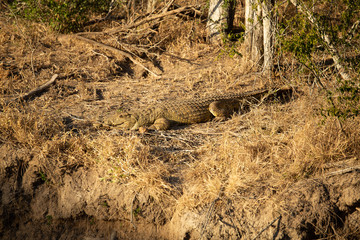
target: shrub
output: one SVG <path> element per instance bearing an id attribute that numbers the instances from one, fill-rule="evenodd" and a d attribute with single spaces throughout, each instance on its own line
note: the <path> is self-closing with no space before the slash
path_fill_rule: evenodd
<path id="1" fill-rule="evenodd" d="M 108 10 L 110 5 L 111 1 L 107 0 L 76 0 L 72 1 L 66 0 L 27 0 L 19 1 L 15 0 L 10 7 L 14 10 L 16 14 L 28 19 L 36 21 L 48 23 L 54 30 L 61 32 L 75 32 L 81 29 L 85 22 L 89 20 L 89 16 L 94 13 L 102 13 Z"/>
<path id="2" fill-rule="evenodd" d="M 302 66 L 319 82 L 322 87 L 326 89 L 326 95 L 329 105 L 322 109 L 323 116 L 333 116 L 344 119 L 360 115 L 360 108 L 359 104 L 360 96 L 360 82 L 359 78 L 360 72 L 359 55 L 360 33 L 359 35 L 360 0 L 336 0 L 334 1 L 321 1 L 313 5 L 305 0 L 304 5 L 308 12 L 311 8 L 311 13 L 315 19 L 316 24 L 310 23 L 307 17 L 300 11 L 296 11 L 296 13 L 281 22 L 278 36 L 281 47 L 284 51 L 292 53 Z M 334 51 L 332 47 L 335 47 L 341 58 L 340 63 L 350 73 L 351 79 L 342 79 L 339 74 L 334 75 L 334 67 L 325 66 L 321 61 L 332 55 Z M 327 81 L 334 77 L 338 80 L 336 85 L 328 87 Z M 329 37 L 332 46 L 324 41 L 324 36 Z"/>

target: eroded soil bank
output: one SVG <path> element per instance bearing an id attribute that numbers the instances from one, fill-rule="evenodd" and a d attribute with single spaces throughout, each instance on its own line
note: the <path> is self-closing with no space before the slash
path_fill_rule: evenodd
<path id="1" fill-rule="evenodd" d="M 321 178 L 314 178 L 300 181 L 285 188 L 282 192 L 270 193 L 271 198 L 263 200 L 249 193 L 238 194 L 231 199 L 225 196 L 221 196 L 210 204 L 198 209 L 176 211 L 176 205 L 168 206 L 155 204 L 150 197 L 135 193 L 127 186 L 101 181 L 102 174 L 95 169 L 81 167 L 70 173 L 63 173 L 61 183 L 49 184 L 39 179 L 36 163 L 30 161 L 26 167 L 18 157 L 13 166 L 8 166 L 1 180 L 1 217 L 1 239 L 116 239 L 115 235 L 119 239 L 200 239 L 201 237 L 209 239 L 239 239 L 257 236 L 261 239 L 315 239 L 322 235 L 326 229 L 334 229 L 338 235 L 347 233 L 348 239 L 355 239 L 359 236 L 360 206 L 360 171 L 336 172 Z M 253 205 L 251 209 L 244 208 L 248 204 Z M 269 192 L 269 189 L 263 189 L 264 192 Z M 169 207 L 175 210 L 166 211 Z"/>

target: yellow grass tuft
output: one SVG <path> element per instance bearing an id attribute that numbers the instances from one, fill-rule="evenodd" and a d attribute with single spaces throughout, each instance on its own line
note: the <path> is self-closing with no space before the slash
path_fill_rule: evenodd
<path id="1" fill-rule="evenodd" d="M 305 178 L 324 174 L 330 163 L 333 163 L 356 156 L 359 160 L 360 130 L 355 127 L 359 124 L 359 119 L 349 119 L 341 124 L 341 128 L 337 119 L 324 119 L 316 114 L 316 107 L 308 107 L 312 99 L 304 97 L 284 106 L 262 106 L 243 116 L 237 116 L 229 124 L 240 124 L 246 129 L 235 132 L 236 128 L 229 126 L 232 129 L 202 146 L 200 160 L 192 163 L 186 174 L 186 192 L 192 200 L 186 199 L 186 203 L 192 203 L 194 207 L 211 202 L 221 194 L 225 194 L 229 197 L 241 193 L 261 195 L 267 194 L 264 189 L 272 189 L 278 191 L 290 184 Z M 307 105 L 307 109 L 300 107 Z"/>

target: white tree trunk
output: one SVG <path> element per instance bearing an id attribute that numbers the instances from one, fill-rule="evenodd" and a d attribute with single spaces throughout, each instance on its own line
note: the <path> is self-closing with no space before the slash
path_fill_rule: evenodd
<path id="1" fill-rule="evenodd" d="M 150 13 L 154 11 L 155 10 L 156 2 L 158 0 L 147 0 L 147 10 L 146 8 L 147 13 Z"/>
<path id="2" fill-rule="evenodd" d="M 263 64 L 263 70 L 265 75 L 271 76 L 271 72 L 273 65 L 273 24 L 272 26 L 273 21 L 272 14 L 272 5 L 271 0 L 265 0 L 262 2 L 263 24 L 263 41 L 264 45 Z"/>
<path id="3" fill-rule="evenodd" d="M 262 13 L 262 9 L 261 4 L 256 0 L 245 0 L 245 43 L 248 56 L 251 61 L 258 66 L 262 65 L 263 60 L 262 56 L 264 47 L 263 44 L 263 27 L 261 22 Z"/>
<path id="4" fill-rule="evenodd" d="M 272 4 L 271 0 L 245 0 L 245 43 L 247 54 L 252 62 L 258 70 L 262 70 L 265 75 L 271 76 L 271 72 L 273 65 L 273 41 L 272 8 Z"/>
<path id="5" fill-rule="evenodd" d="M 208 41 L 211 43 L 220 43 L 221 39 L 221 34 L 225 26 L 226 22 L 226 15 L 224 9 L 224 0 L 210 0 L 207 24 L 207 29 Z"/>

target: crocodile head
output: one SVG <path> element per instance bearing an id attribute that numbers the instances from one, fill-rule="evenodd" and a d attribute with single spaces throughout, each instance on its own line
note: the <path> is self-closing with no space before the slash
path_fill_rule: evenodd
<path id="1" fill-rule="evenodd" d="M 118 128 L 135 130 L 139 128 L 138 123 L 138 119 L 135 115 L 127 113 L 121 113 L 117 112 L 115 113 L 105 117 L 103 120 L 104 124 L 108 125 L 109 126 Z"/>

